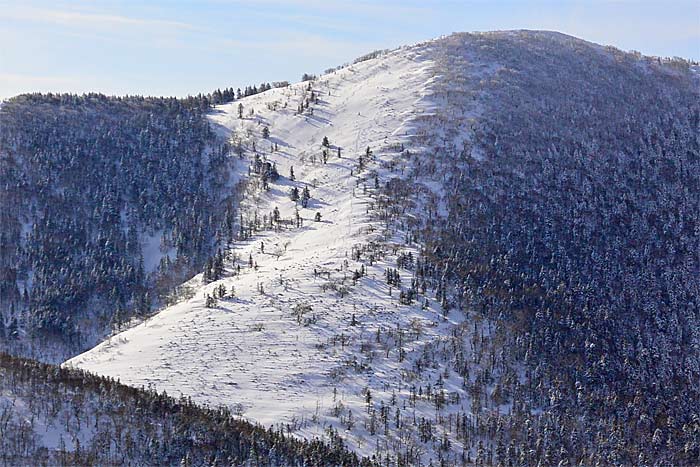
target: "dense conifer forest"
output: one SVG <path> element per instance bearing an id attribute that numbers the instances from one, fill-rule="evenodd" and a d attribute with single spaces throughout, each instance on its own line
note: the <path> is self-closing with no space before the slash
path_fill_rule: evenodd
<path id="1" fill-rule="evenodd" d="M 429 134 L 424 137 L 430 151 L 415 154 L 413 181 L 445 173 L 443 204 L 418 201 L 430 214 L 411 234 L 424 245 L 411 284 L 418 289 L 432 289 L 446 307 L 458 306 L 495 325 L 488 338 L 493 342 L 485 358 L 490 362 L 469 386 L 487 405 L 508 402 L 513 409 L 496 417 L 498 450 L 494 459 L 504 465 L 558 465 L 562 462 L 589 465 L 693 465 L 700 462 L 700 240 L 700 84 L 687 61 L 644 57 L 550 33 L 521 32 L 452 36 L 446 40 L 437 92 L 445 107 L 434 119 L 464 110 L 475 100 L 483 107 L 478 118 L 462 122 L 474 135 L 459 146 Z M 488 78 L 459 71 L 472 58 L 502 66 Z M 395 185 L 387 185 L 386 198 L 402 199 Z M 447 134 L 458 129 L 444 120 Z M 447 215 L 437 215 L 442 205 Z"/>
<path id="2" fill-rule="evenodd" d="M 208 98 L 178 98 L 110 97 L 98 94 L 76 95 L 31 94 L 9 99 L 0 110 L 0 281 L 0 343 L 18 353 L 56 361 L 96 343 L 96 339 L 132 315 L 147 315 L 161 294 L 189 277 L 211 254 L 215 245 L 231 238 L 230 228 L 235 209 L 227 146 L 218 139 L 203 114 L 209 109 Z"/>

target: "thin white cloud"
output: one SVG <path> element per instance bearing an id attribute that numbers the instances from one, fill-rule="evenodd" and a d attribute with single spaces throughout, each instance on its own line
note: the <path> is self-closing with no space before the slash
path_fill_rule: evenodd
<path id="1" fill-rule="evenodd" d="M 63 10 L 29 7 L 0 8 L 0 19 L 30 22 L 40 22 L 70 26 L 101 28 L 153 28 L 179 30 L 194 30 L 194 26 L 183 22 L 159 19 L 138 18 L 120 15 L 68 10 Z"/>
<path id="2" fill-rule="evenodd" d="M 209 0 L 208 3 L 219 4 L 226 4 L 255 7 L 262 5 L 304 9 L 305 11 L 324 12 L 343 12 L 366 16 L 380 15 L 387 17 L 395 17 L 408 14 L 424 14 L 431 11 L 430 2 L 385 1 L 381 2 L 373 0 Z"/>

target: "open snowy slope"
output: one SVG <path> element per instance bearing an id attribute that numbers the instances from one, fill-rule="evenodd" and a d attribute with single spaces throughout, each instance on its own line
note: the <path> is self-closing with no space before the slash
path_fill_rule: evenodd
<path id="1" fill-rule="evenodd" d="M 243 218 L 271 216 L 276 207 L 282 220 L 294 220 L 296 204 L 303 226 L 286 225 L 255 234 L 252 239 L 234 245 L 227 255 L 227 277 L 203 286 L 200 275 L 187 284 L 195 290 L 193 297 L 166 309 L 150 319 L 66 363 L 116 378 L 128 384 L 150 386 L 176 394 L 185 394 L 201 402 L 239 406 L 246 416 L 266 424 L 290 419 L 310 415 L 320 406 L 330 407 L 337 376 L 359 361 L 353 352 L 361 337 L 375 333 L 377 328 L 433 321 L 436 312 L 398 305 L 398 293 L 391 294 L 383 276 L 388 260 L 355 261 L 352 248 L 383 240 L 381 224 L 372 222 L 367 212 L 374 181 L 357 178 L 358 159 L 370 147 L 373 154 L 372 167 L 400 156 L 400 145 L 413 135 L 415 118 L 429 108 L 428 89 L 433 77 L 428 44 L 397 50 L 384 57 L 361 62 L 313 81 L 313 113 L 298 114 L 298 104 L 311 95 L 306 83 L 275 89 L 217 108 L 211 119 L 224 132 L 231 132 L 236 143 L 245 147 L 245 159 L 251 164 L 254 152 L 275 165 L 281 176 L 266 192 L 249 185 Z M 235 289 L 235 298 L 220 299 L 214 309 L 205 307 L 205 296 L 223 285 L 228 290 Z M 362 385 L 372 386 L 372 379 L 398 378 L 399 366 L 388 364 L 374 375 L 362 375 Z M 306 209 L 289 198 L 290 187 L 309 188 L 312 197 Z M 330 139 L 327 164 L 322 161 L 322 138 Z M 364 267 L 367 273 L 353 286 L 353 273 Z M 262 138 L 263 127 L 269 127 L 269 138 Z M 239 118 L 239 102 L 243 107 L 243 118 Z M 239 164 L 246 177 L 247 164 Z M 288 177 L 293 166 L 295 182 Z M 313 221 L 318 211 L 322 221 Z"/>
<path id="2" fill-rule="evenodd" d="M 214 109 L 210 121 L 231 144 L 231 157 L 241 158 L 235 178 L 244 181 L 236 228 L 239 238 L 225 253 L 223 274 L 210 284 L 201 274 L 180 287 L 180 300 L 143 323 L 117 335 L 65 364 L 121 379 L 124 384 L 153 387 L 203 403 L 228 405 L 245 417 L 264 424 L 281 424 L 292 433 L 309 438 L 321 435 L 332 442 L 336 433 L 358 454 L 383 456 L 401 453 L 413 462 L 440 461 L 449 443 L 453 461 L 463 452 L 465 428 L 454 429 L 458 419 L 464 428 L 473 413 L 471 396 L 465 391 L 464 364 L 468 358 L 476 369 L 482 365 L 478 350 L 489 340 L 490 322 L 469 320 L 469 314 L 448 304 L 444 289 L 418 279 L 420 243 L 410 231 L 436 221 L 448 211 L 444 183 L 461 148 L 480 158 L 470 128 L 484 106 L 476 86 L 503 68 L 497 63 L 481 63 L 475 55 L 463 53 L 459 42 L 449 37 L 392 51 L 305 82 L 260 93 Z M 292 189 L 311 194 L 307 204 L 290 198 Z M 220 296 L 223 287 L 227 295 L 214 304 L 210 297 Z M 272 166 L 280 177 L 271 179 Z"/>

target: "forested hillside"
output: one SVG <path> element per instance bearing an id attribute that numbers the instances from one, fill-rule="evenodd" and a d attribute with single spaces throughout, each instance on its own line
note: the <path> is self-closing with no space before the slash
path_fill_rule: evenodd
<path id="1" fill-rule="evenodd" d="M 38 355 L 33 343 L 57 356 L 90 345 L 111 326 L 163 304 L 168 306 L 63 364 L 184 397 L 178 402 L 86 375 L 6 358 L 9 394 L 30 399 L 37 381 L 48 380 L 46 400 L 84 397 L 92 404 L 90 420 L 31 405 L 36 419 L 58 416 L 73 444 L 57 450 L 56 440 L 38 439 L 53 451 L 18 454 L 23 459 L 83 455 L 82 429 L 122 406 L 138 414 L 143 400 L 175 447 L 171 457 L 132 416 L 122 419 L 139 427 L 139 441 L 130 452 L 126 441 L 95 462 L 113 463 L 121 456 L 141 462 L 205 461 L 214 450 L 243 463 L 255 452 L 274 460 L 267 442 L 281 444 L 281 433 L 309 441 L 321 436 L 334 448 L 299 442 L 293 450 L 356 465 L 339 444 L 388 466 L 694 466 L 700 463 L 700 65 L 684 60 L 642 56 L 551 32 L 505 31 L 454 35 L 392 50 L 377 51 L 318 76 L 305 74 L 301 83 L 224 90 L 188 100 L 28 95 L 5 102 L 0 110 L 0 279 L 1 343 L 25 355 Z M 232 451 L 218 423 L 232 423 L 228 411 L 274 427 L 263 444 Z M 94 398 L 65 390 L 79 384 L 94 389 Z M 199 435 L 199 415 L 173 420 L 172 412 L 200 414 L 206 435 Z M 115 422 L 105 428 L 111 437 L 124 435 Z M 227 406 L 215 411 L 194 408 L 193 403 Z M 80 383 L 51 386 L 59 376 Z M 166 294 L 198 271 L 173 297 Z"/>
<path id="2" fill-rule="evenodd" d="M 426 134 L 422 141 L 429 150 L 415 154 L 413 180 L 443 176 L 443 197 L 429 206 L 428 212 L 444 212 L 411 232 L 424 244 L 414 282 L 435 290 L 446 301 L 493 323 L 491 350 L 485 356 L 491 363 L 469 386 L 483 402 L 482 407 L 509 403 L 508 413 L 499 415 L 496 460 L 555 466 L 560 462 L 590 465 L 694 465 L 700 462 L 700 161 L 700 82 L 687 61 L 643 57 L 552 33 L 508 32 L 454 35 L 446 39 L 437 67 L 442 73 L 434 87 L 436 99 L 442 106 L 430 124 L 445 131 Z M 388 198 L 397 196 L 388 185 Z"/>
<path id="3" fill-rule="evenodd" d="M 114 326 L 131 316 L 147 314 L 160 295 L 188 277 L 211 254 L 215 245 L 231 238 L 231 227 L 235 209 L 227 148 L 215 135 L 203 114 L 209 109 L 208 98 L 173 99 L 133 97 L 116 98 L 95 94 L 82 95 L 21 95 L 5 102 L 0 109 L 0 303 L 0 346 L 17 353 L 57 361 L 93 344 Z"/>
<path id="4" fill-rule="evenodd" d="M 297 466 L 360 467 L 373 465 L 344 450 L 342 441 L 336 436 L 331 446 L 315 441 L 302 441 L 290 436 L 282 430 L 275 431 L 251 424 L 233 416 L 228 410 L 196 406 L 187 398 L 174 399 L 163 393 L 129 387 L 112 380 L 77 370 L 69 370 L 0 353 L 0 465 L 7 466 L 147 465 L 156 466 L 232 466 L 243 465 L 292 467 Z"/>
<path id="5" fill-rule="evenodd" d="M 266 421 L 291 420 L 298 435 L 308 437 L 333 427 L 357 453 L 374 454 L 386 465 L 561 465 L 642 466 L 697 465 L 700 461 L 700 312 L 699 307 L 700 119 L 698 65 L 684 60 L 646 57 L 548 32 L 515 31 L 456 35 L 377 54 L 314 79 L 217 108 L 211 119 L 229 129 L 237 151 L 249 164 L 250 181 L 242 208 L 241 241 L 223 254 L 221 273 L 193 281 L 193 296 L 67 363 L 125 380 L 180 391 L 202 401 L 240 404 L 246 417 Z M 299 195 L 308 188 L 311 200 Z"/>

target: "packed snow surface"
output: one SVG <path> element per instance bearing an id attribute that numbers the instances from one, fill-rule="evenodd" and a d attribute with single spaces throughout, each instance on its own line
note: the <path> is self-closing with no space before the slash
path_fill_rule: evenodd
<path id="1" fill-rule="evenodd" d="M 235 243 L 228 254 L 226 278 L 204 285 L 201 274 L 185 284 L 195 295 L 165 309 L 144 322 L 113 337 L 65 364 L 117 378 L 128 385 L 154 387 L 174 395 L 186 395 L 201 403 L 232 406 L 248 418 L 264 424 L 297 423 L 299 434 L 315 434 L 302 420 L 325 418 L 334 402 L 341 400 L 361 417 L 364 400 L 361 392 L 366 386 L 377 393 L 409 390 L 401 381 L 406 362 L 387 351 L 366 368 L 359 350 L 361 342 L 372 341 L 377 329 L 415 329 L 415 335 L 403 343 L 409 352 L 442 335 L 453 322 L 443 319 L 439 304 L 399 305 L 398 292 L 385 281 L 385 268 L 397 266 L 391 254 L 371 263 L 355 261 L 351 251 L 358 245 L 402 243 L 400 233 L 371 218 L 373 179 L 362 178 L 357 172 L 358 159 L 370 147 L 374 157 L 370 168 L 381 174 L 392 160 L 401 166 L 401 147 L 418 133 L 421 116 L 434 114 L 436 104 L 430 98 L 435 76 L 433 42 L 397 49 L 378 58 L 354 64 L 322 76 L 311 83 L 317 102 L 312 104 L 313 112 L 298 113 L 298 106 L 309 93 L 306 82 L 264 92 L 215 108 L 210 119 L 223 135 L 247 147 L 236 176 L 246 177 L 255 152 L 276 165 L 281 177 L 266 190 L 249 189 L 242 203 L 243 217 L 269 216 L 277 206 L 282 219 L 294 220 L 297 206 L 304 225 L 258 232 L 250 240 Z M 215 308 L 205 307 L 206 297 L 223 284 L 227 290 L 235 289 L 235 298 L 219 300 Z M 291 186 L 308 187 L 312 197 L 306 209 L 289 198 Z M 374 446 L 364 446 L 360 435 L 345 434 L 352 447 L 362 452 L 372 453 Z M 323 137 L 330 141 L 327 164 L 322 161 Z M 367 275 L 353 282 L 353 272 L 364 266 Z M 400 251 L 416 253 L 415 247 L 402 245 Z M 269 138 L 262 137 L 263 127 L 269 127 Z M 290 168 L 294 167 L 295 181 L 290 180 Z"/>

